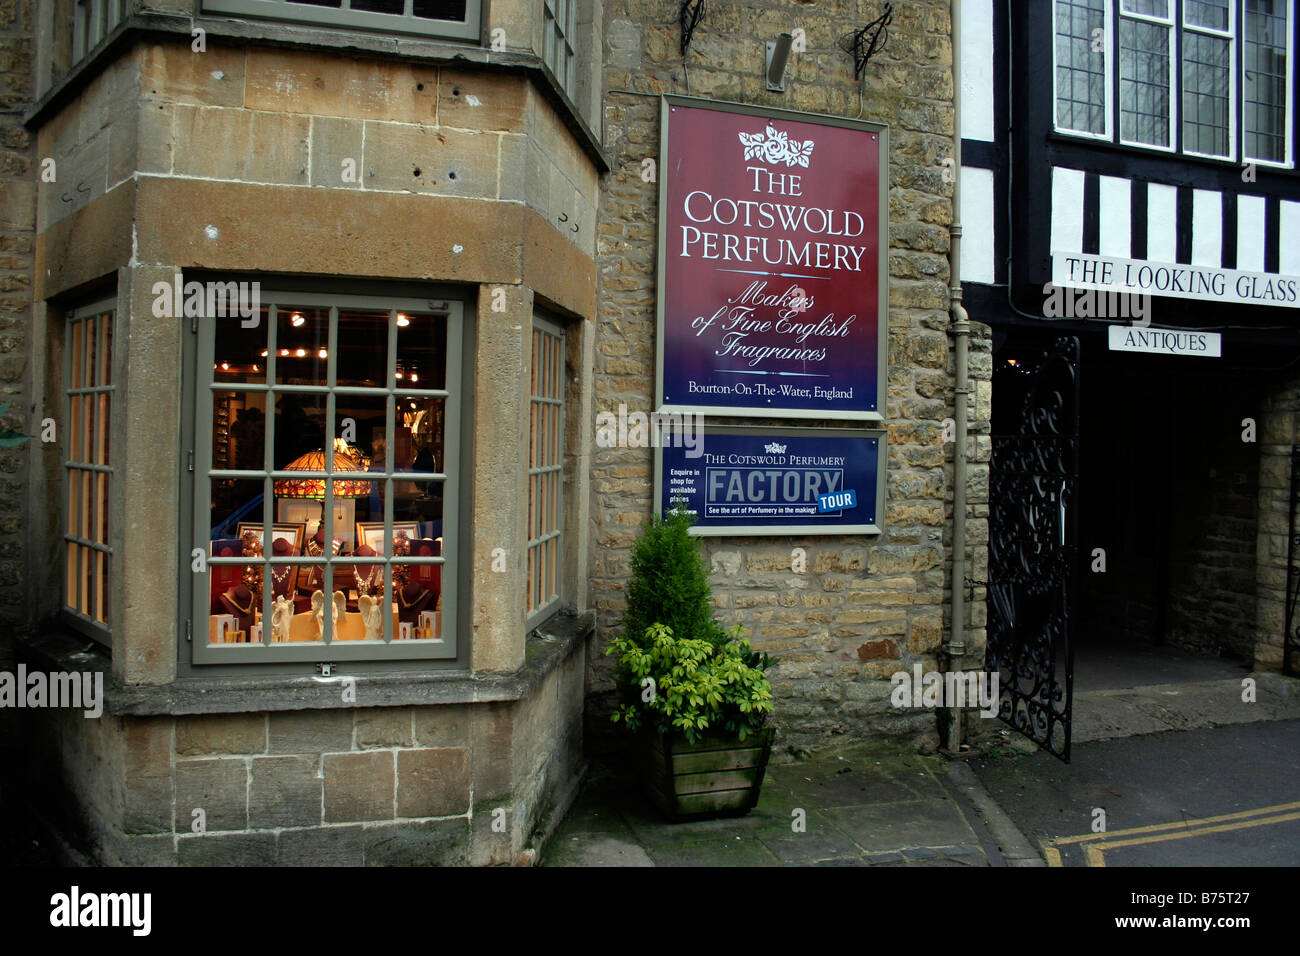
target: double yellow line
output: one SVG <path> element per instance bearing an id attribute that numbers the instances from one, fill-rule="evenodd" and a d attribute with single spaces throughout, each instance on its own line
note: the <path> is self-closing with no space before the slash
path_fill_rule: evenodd
<path id="1" fill-rule="evenodd" d="M 1216 816 L 1132 828 L 1114 831 L 1056 838 L 1042 844 L 1043 853 L 1049 866 L 1058 867 L 1063 866 L 1060 847 L 1079 844 L 1087 866 L 1106 867 L 1104 851 L 1138 845 L 1149 844 L 1291 821 L 1300 819 L 1300 801 Z"/>

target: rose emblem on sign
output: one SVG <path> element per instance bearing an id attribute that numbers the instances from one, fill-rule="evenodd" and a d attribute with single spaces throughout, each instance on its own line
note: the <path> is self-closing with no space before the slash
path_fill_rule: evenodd
<path id="1" fill-rule="evenodd" d="M 751 134 L 740 132 L 738 136 L 744 148 L 744 160 L 757 158 L 770 165 L 779 165 L 808 167 L 814 144 L 812 140 L 801 141 L 791 140 L 785 132 L 768 125 L 765 132 Z"/>

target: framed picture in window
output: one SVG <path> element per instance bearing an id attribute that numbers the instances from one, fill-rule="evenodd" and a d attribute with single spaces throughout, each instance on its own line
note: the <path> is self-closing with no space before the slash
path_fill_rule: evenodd
<path id="1" fill-rule="evenodd" d="M 367 545 L 380 555 L 386 555 L 383 522 L 356 522 L 358 548 L 362 544 Z M 393 522 L 393 556 L 402 552 L 397 543 L 403 540 L 411 541 L 419 538 L 419 523 L 415 521 Z"/>

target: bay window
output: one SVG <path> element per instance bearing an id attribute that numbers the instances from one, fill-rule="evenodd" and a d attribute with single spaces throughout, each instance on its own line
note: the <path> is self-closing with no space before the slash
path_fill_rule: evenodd
<path id="1" fill-rule="evenodd" d="M 1234 162 L 1252 162 L 1289 167 L 1293 165 L 1291 80 L 1288 69 L 1295 26 L 1295 0 L 1054 0 L 1055 126 L 1058 131 L 1147 148 L 1166 150 Z"/>
<path id="2" fill-rule="evenodd" d="M 244 663 L 256 661 L 345 661 L 456 658 L 458 622 L 459 489 L 462 368 L 466 365 L 463 306 L 460 302 L 261 292 L 259 308 L 252 316 L 209 316 L 197 320 L 199 379 L 196 403 L 194 547 L 202 551 L 208 571 L 194 574 L 193 656 L 195 663 Z"/>

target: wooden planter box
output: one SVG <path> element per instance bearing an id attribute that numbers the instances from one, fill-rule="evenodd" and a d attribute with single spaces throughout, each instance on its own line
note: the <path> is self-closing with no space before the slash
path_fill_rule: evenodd
<path id="1" fill-rule="evenodd" d="M 710 736 L 693 745 L 678 735 L 652 735 L 648 740 L 647 783 L 652 799 L 668 818 L 674 822 L 720 816 L 740 816 L 748 813 L 757 803 L 764 774 L 770 755 L 774 730 L 767 728 L 740 741 L 733 736 Z"/>

